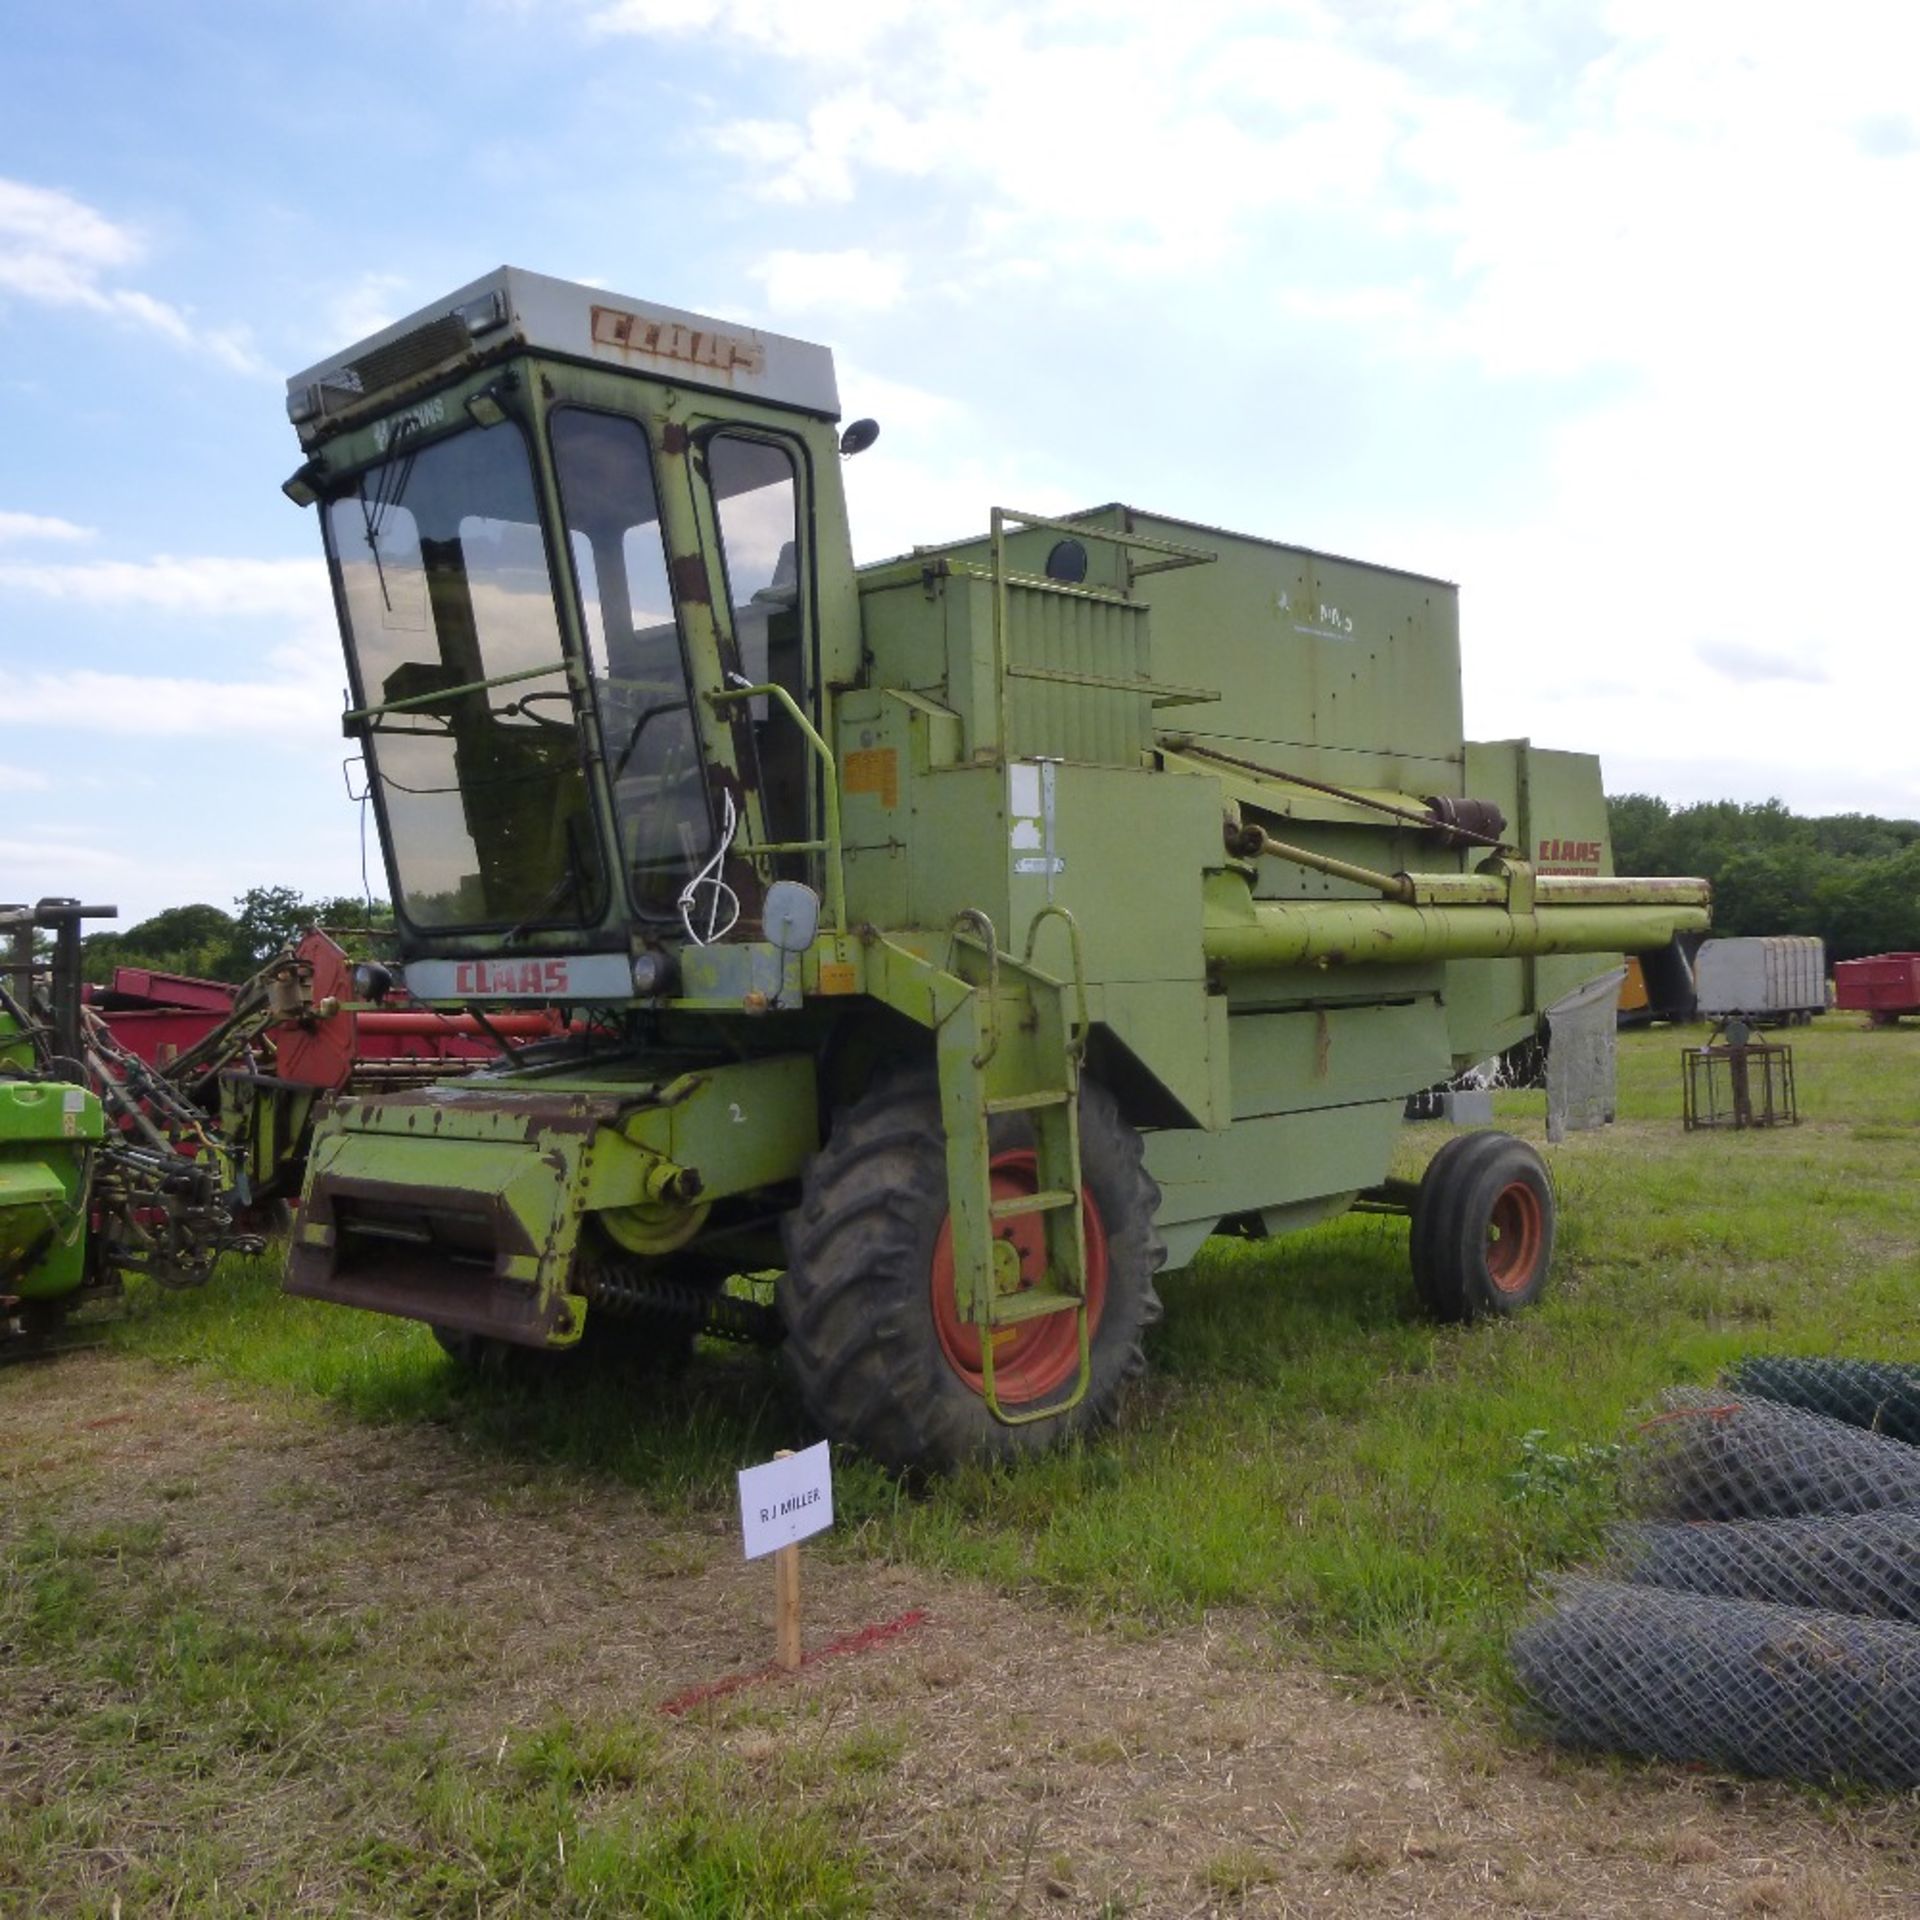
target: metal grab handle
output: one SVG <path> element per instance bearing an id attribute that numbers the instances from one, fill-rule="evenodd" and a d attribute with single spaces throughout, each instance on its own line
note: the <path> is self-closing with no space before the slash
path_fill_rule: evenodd
<path id="1" fill-rule="evenodd" d="M 968 908 L 960 911 L 950 924 L 947 954 L 942 969 L 951 974 L 954 942 L 962 926 L 970 927 L 985 949 L 988 966 L 986 1017 L 986 1039 L 983 1052 L 972 1058 L 974 1069 L 984 1069 L 996 1055 L 1000 1043 L 999 1020 L 999 951 L 996 931 L 989 916 L 982 909 Z"/>
<path id="2" fill-rule="evenodd" d="M 710 704 L 715 706 L 765 695 L 774 699 L 797 726 L 810 749 L 822 764 L 824 769 L 825 830 L 827 915 L 836 933 L 846 932 L 843 862 L 837 770 L 832 750 L 789 691 L 779 684 L 768 682 L 749 686 L 733 687 L 705 695 Z M 801 850 L 784 843 L 766 848 L 748 849 L 757 852 Z"/>
<path id="3" fill-rule="evenodd" d="M 1030 921 L 1022 962 L 1023 966 L 1032 969 L 1037 938 L 1042 922 L 1051 917 L 1063 920 L 1068 931 L 1072 971 L 1071 982 L 1075 997 L 1075 1019 L 1067 1049 L 1077 1065 L 1083 1062 L 1090 1025 L 1088 1008 L 1082 936 L 1077 920 L 1071 911 L 1063 905 L 1050 903 L 1041 908 Z"/>

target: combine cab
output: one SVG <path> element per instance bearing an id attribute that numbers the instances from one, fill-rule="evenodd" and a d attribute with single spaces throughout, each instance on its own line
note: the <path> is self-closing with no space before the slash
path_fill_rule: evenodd
<path id="1" fill-rule="evenodd" d="M 901 1468 L 1030 1450 L 1109 1418 L 1141 1361 L 1157 1275 L 1219 1229 L 1275 1233 L 1366 1203 L 1412 1210 L 1415 1280 L 1437 1313 L 1508 1312 L 1538 1294 L 1552 1247 L 1552 1195 L 1532 1150 L 1492 1133 L 1450 1142 L 1416 1193 L 1385 1179 L 1406 1095 L 1535 1032 L 1545 1008 L 1637 950 L 1706 924 L 1704 884 L 1613 878 L 1592 760 L 1462 737 L 1455 591 L 1443 583 L 1112 506 L 1058 520 L 995 510 L 988 537 L 854 570 L 838 464 L 873 439 L 871 422 L 840 431 L 833 363 L 824 349 L 504 268 L 293 380 L 288 404 L 307 456 L 286 491 L 319 510 L 352 684 L 344 728 L 366 761 L 414 1005 L 472 1018 L 559 1008 L 566 1031 L 451 1083 L 341 1097 L 319 1120 L 286 1284 L 292 1292 L 427 1320 L 460 1355 L 574 1348 L 611 1330 L 674 1343 L 702 1324 L 783 1339 L 813 1420 Z"/>

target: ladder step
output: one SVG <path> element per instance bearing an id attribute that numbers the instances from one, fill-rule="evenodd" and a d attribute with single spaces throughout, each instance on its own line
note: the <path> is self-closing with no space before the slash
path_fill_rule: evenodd
<path id="1" fill-rule="evenodd" d="M 1077 1310 L 1085 1304 L 1082 1296 L 1049 1289 L 1035 1288 L 998 1298 L 995 1302 L 991 1328 L 996 1330 L 1051 1314 Z"/>
<path id="2" fill-rule="evenodd" d="M 992 1218 L 998 1220 L 1069 1207 L 1077 1204 L 1079 1197 L 1075 1192 L 1058 1189 L 1046 1189 L 1034 1193 L 992 1202 L 989 1211 Z"/>
<path id="3" fill-rule="evenodd" d="M 985 1101 L 985 1109 L 990 1114 L 1029 1111 L 1050 1106 L 1065 1106 L 1072 1096 L 1064 1089 L 1044 1089 L 1034 1092 L 990 1098 Z"/>

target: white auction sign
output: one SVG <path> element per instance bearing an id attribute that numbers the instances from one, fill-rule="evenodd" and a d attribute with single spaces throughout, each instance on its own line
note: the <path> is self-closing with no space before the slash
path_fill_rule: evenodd
<path id="1" fill-rule="evenodd" d="M 739 1472 L 738 1477 L 745 1558 L 752 1560 L 829 1528 L 834 1521 L 829 1446 L 824 1440 L 807 1449 Z"/>

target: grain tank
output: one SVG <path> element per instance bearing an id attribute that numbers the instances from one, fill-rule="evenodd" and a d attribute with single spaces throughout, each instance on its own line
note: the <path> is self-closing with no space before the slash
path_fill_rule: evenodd
<path id="1" fill-rule="evenodd" d="M 404 986 L 435 1009 L 562 1008 L 567 1032 L 457 1083 L 341 1099 L 318 1125 L 286 1283 L 292 1292 L 422 1319 L 468 1361 L 608 1339 L 671 1346 L 702 1325 L 783 1340 L 812 1424 L 904 1468 L 1028 1450 L 1110 1418 L 1141 1361 L 1158 1275 L 1219 1230 L 1277 1233 L 1368 1202 L 1412 1209 L 1415 1281 L 1438 1313 L 1509 1312 L 1538 1294 L 1552 1249 L 1552 1197 L 1537 1155 L 1496 1133 L 1452 1140 L 1415 1193 L 1386 1179 L 1406 1095 L 1533 1032 L 1546 1006 L 1632 951 L 1706 925 L 1703 883 L 1614 877 L 1592 759 L 1462 736 L 1456 591 L 1446 583 L 1111 504 L 1057 519 L 995 509 L 984 537 L 853 568 L 839 465 L 873 439 L 871 422 L 841 430 L 833 361 L 822 347 L 504 268 L 296 377 L 288 401 L 306 457 L 286 490 L 319 510 L 347 652 L 347 735 L 364 760 L 400 928 Z"/>

